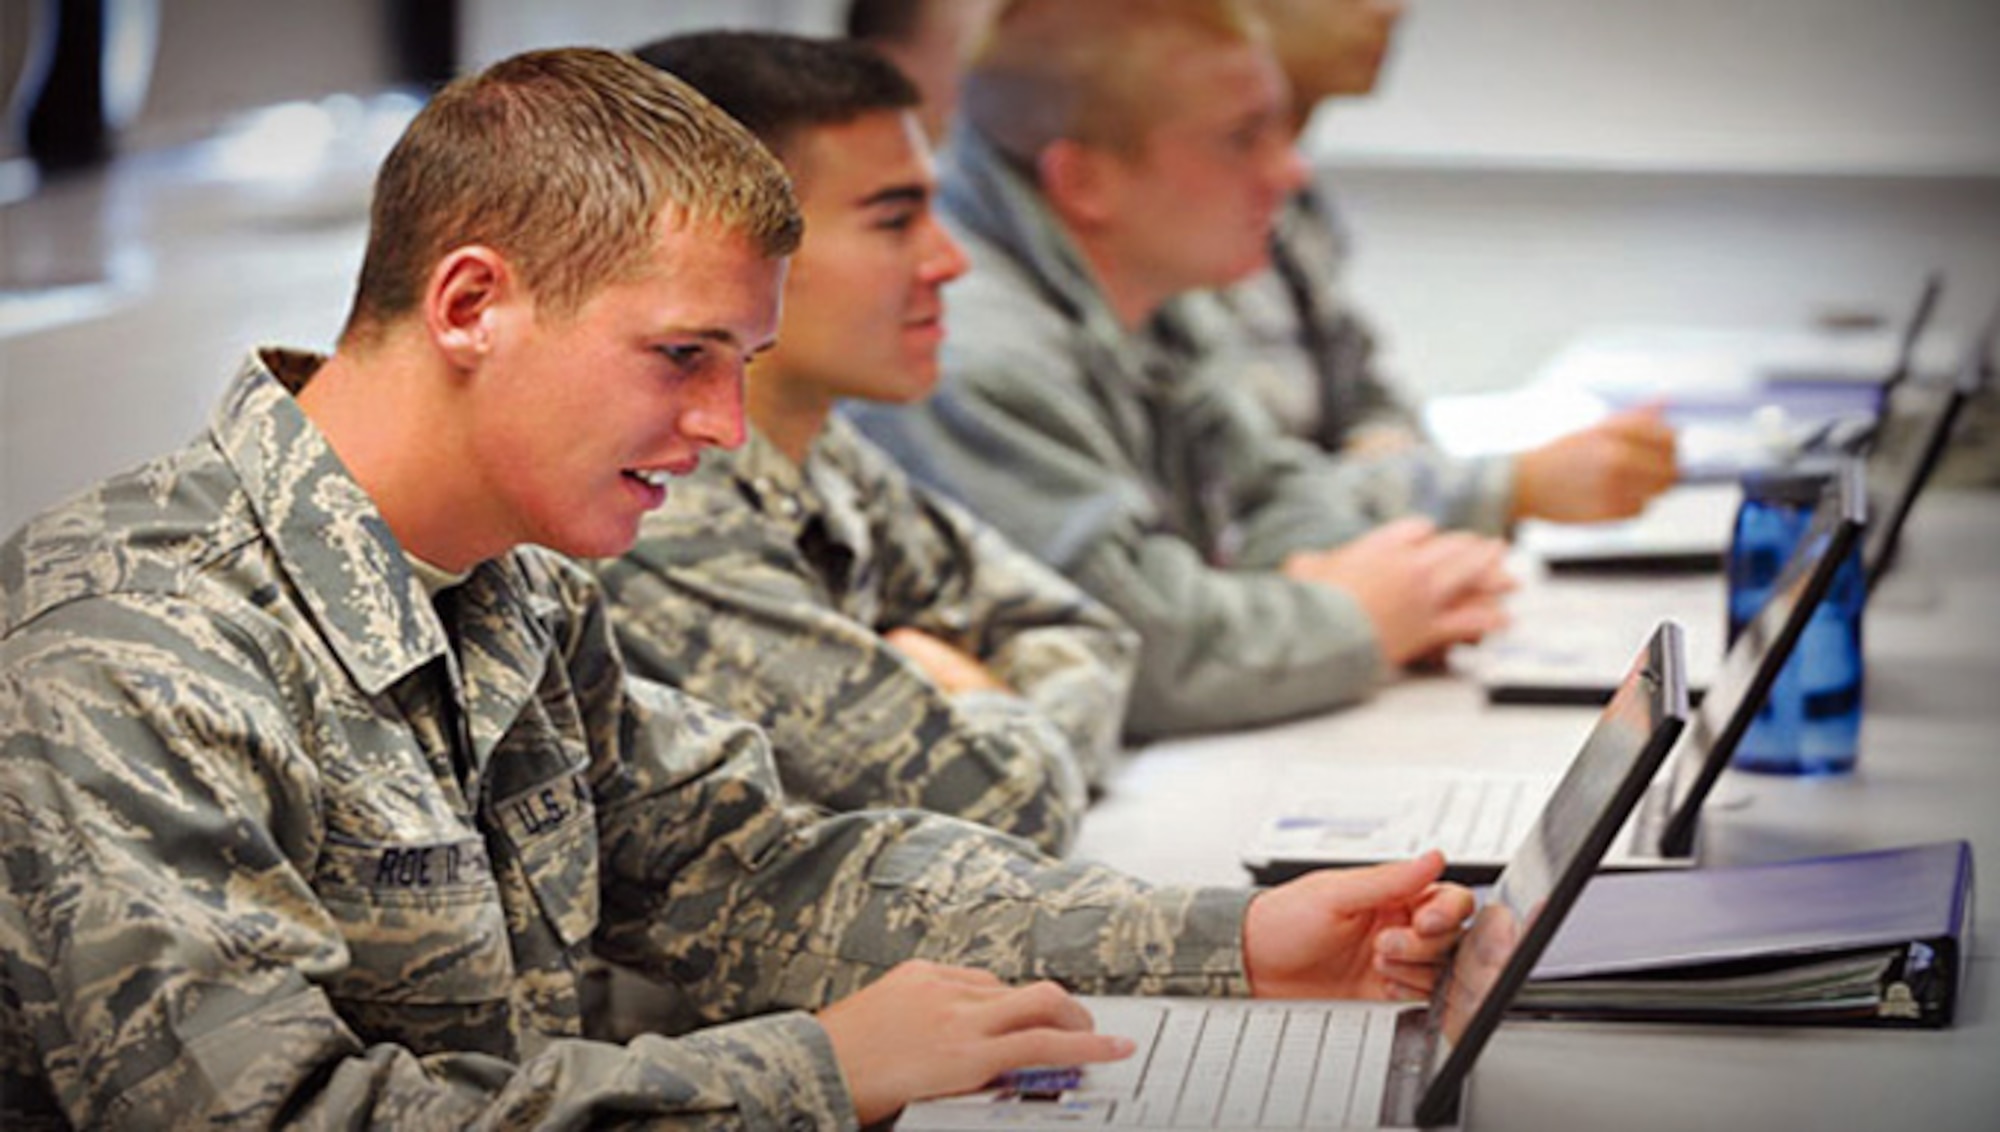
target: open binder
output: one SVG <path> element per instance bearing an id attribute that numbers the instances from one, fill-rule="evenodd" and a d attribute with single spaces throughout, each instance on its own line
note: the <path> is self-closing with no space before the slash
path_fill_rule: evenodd
<path id="1" fill-rule="evenodd" d="M 1955 841 L 1757 866 L 1715 867 L 1664 873 L 1602 874 L 1592 879 L 1512 1007 L 1513 1013 L 1546 1018 L 1936 1028 L 1950 1026 L 1971 945 L 1973 861 L 1969 843 Z"/>

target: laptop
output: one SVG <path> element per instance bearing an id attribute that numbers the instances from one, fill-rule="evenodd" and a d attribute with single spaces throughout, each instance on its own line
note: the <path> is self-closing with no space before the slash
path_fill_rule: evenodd
<path id="1" fill-rule="evenodd" d="M 1867 592 L 1872 594 L 1882 577 L 1893 567 L 1902 532 L 1918 496 L 1942 459 L 1955 426 L 1967 403 L 1985 387 L 1992 375 L 1995 341 L 2000 338 L 2000 305 L 1996 307 L 1972 343 L 1948 391 L 1928 418 L 1924 418 L 1914 442 L 1895 453 L 1881 445 L 1879 432 L 1867 437 L 1871 480 L 1886 486 L 1889 501 L 1870 530 L 1863 554 Z"/>
<path id="2" fill-rule="evenodd" d="M 1554 573 L 1662 574 L 1718 572 L 1723 566 L 1735 509 L 1741 495 L 1736 483 L 1748 466 L 1738 466 L 1723 476 L 1683 476 L 1683 483 L 1656 498 L 1643 514 L 1627 520 L 1582 524 L 1523 523 L 1518 542 Z M 1938 303 L 1942 279 L 1936 273 L 1929 277 L 1900 337 L 1891 367 L 1878 385 L 1880 405 L 1886 406 L 1912 374 L 1917 345 Z M 1850 450 L 1854 440 L 1871 434 L 1873 419 L 1828 418 L 1811 435 L 1780 447 L 1797 447 L 1801 453 Z M 1911 494 L 1922 486 L 1923 478 L 1888 480 L 1882 481 L 1912 484 Z"/>
<path id="3" fill-rule="evenodd" d="M 1446 853 L 1448 875 L 1466 883 L 1484 883 L 1498 873 L 1526 836 L 1552 784 L 1548 775 L 1435 769 L 1367 770 L 1324 766 L 1302 772 L 1302 780 L 1285 782 L 1285 796 L 1299 801 L 1263 824 L 1243 856 L 1245 866 L 1259 883 L 1276 883 L 1315 869 L 1400 859 L 1434 846 Z M 1621 871 L 1693 867 L 1698 861 L 1697 834 L 1701 809 L 1757 713 L 1809 620 L 1862 535 L 1865 498 L 1857 463 L 1834 481 L 1764 606 L 1744 628 L 1659 779 L 1649 786 L 1625 828 L 1603 856 L 1602 868 Z"/>
<path id="4" fill-rule="evenodd" d="M 1383 1128 L 1458 1126 L 1467 1075 L 1686 720 L 1680 639 L 1669 624 L 1652 637 L 1448 961 L 1429 1003 L 1084 997 L 1099 1030 L 1133 1038 L 1136 1054 L 1117 1063 L 1015 1073 L 976 1095 L 914 1103 L 896 1123 L 905 1132 L 1087 1125 L 1148 1129 Z"/>
<path id="5" fill-rule="evenodd" d="M 1716 604 L 1715 626 L 1721 626 L 1723 593 L 1715 578 L 1686 579 L 1580 579 L 1523 593 L 1516 610 L 1514 626 L 1483 641 L 1476 654 L 1476 675 L 1492 704 L 1598 704 L 1608 695 L 1622 661 L 1617 644 L 1645 628 L 1649 593 L 1657 586 L 1702 587 L 1699 596 Z M 1868 453 L 1861 493 L 1888 502 L 1871 509 L 1861 553 L 1866 593 L 1871 594 L 1893 564 L 1904 525 L 1936 467 L 1967 402 L 1984 387 L 1991 363 L 1986 360 L 2000 327 L 2000 309 L 1996 311 L 1949 389 L 1920 421 L 1911 443 L 1893 450 L 1872 445 L 1873 436 L 1863 439 Z M 1716 670 L 1707 658 L 1722 655 L 1696 632 L 1690 643 L 1690 686 L 1695 702 L 1701 702 Z M 1605 595 L 1624 595 L 1628 601 L 1606 600 Z M 1907 397 L 1933 392 L 1911 388 Z M 1669 602 L 1680 609 L 1686 598 Z"/>
<path id="6" fill-rule="evenodd" d="M 1615 688 L 1634 640 L 1642 639 L 1666 610 L 1682 622 L 1688 653 L 1688 676 L 1692 701 L 1698 706 L 1715 680 L 1725 656 L 1728 614 L 1726 589 L 1716 577 L 1649 579 L 1585 579 L 1525 587 L 1509 599 L 1510 624 L 1454 656 L 1454 666 L 1475 681 L 1490 704 L 1600 706 Z"/>
<path id="7" fill-rule="evenodd" d="M 1673 575 L 1714 573 L 1722 568 L 1732 519 L 1742 492 L 1734 480 L 1680 484 L 1654 498 L 1643 513 L 1630 519 L 1576 524 L 1531 521 L 1522 523 L 1517 542 L 1553 574 Z"/>
<path id="8" fill-rule="evenodd" d="M 1478 676 L 1492 703 L 1599 704 L 1608 695 L 1623 659 L 1624 643 L 1650 625 L 1653 588 L 1708 584 L 1710 578 L 1596 578 L 1528 591 L 1517 599 L 1515 626 L 1484 641 L 1479 651 Z M 1925 411 L 1912 414 L 1908 442 L 1888 447 L 1874 428 L 1853 437 L 1847 447 L 1866 457 L 1868 492 L 1874 504 L 1862 549 L 1865 595 L 1872 595 L 1894 565 L 1904 529 L 1916 503 L 1935 472 L 1969 402 L 1991 384 L 1996 344 L 2000 344 L 2000 306 L 1995 307 L 1961 359 L 1955 379 L 1943 390 L 1904 384 L 1899 397 L 1932 399 Z M 1698 704 L 1712 682 L 1713 660 L 1722 653 L 1703 637 L 1709 630 L 1698 627 L 1689 637 L 1691 695 Z M 1715 624 L 1721 624 L 1720 591 L 1706 591 L 1706 598 L 1719 604 Z M 1734 505 L 1712 500 L 1706 505 L 1733 512 Z"/>

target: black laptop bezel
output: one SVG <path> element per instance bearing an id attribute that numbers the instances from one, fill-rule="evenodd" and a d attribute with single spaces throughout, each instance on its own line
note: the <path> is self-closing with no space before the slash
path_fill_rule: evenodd
<path id="1" fill-rule="evenodd" d="M 1992 365 L 1991 355 L 1996 337 L 2000 337 L 2000 307 L 1996 307 L 1972 344 L 1942 404 L 1936 412 L 1923 439 L 1918 458 L 1901 484 L 1895 486 L 1896 495 L 1878 522 L 1879 529 L 1864 543 L 1865 592 L 1870 596 L 1895 563 L 1902 532 L 1919 496 L 1939 465 L 1966 404 L 1984 387 Z"/>
<path id="2" fill-rule="evenodd" d="M 1531 922 L 1490 989 L 1426 1087 L 1416 1111 L 1417 1125 L 1427 1127 L 1456 1122 L 1465 1078 L 1577 898 L 1637 804 L 1685 726 L 1689 712 L 1683 634 L 1676 622 L 1662 621 L 1648 640 L 1634 674 L 1645 689 L 1648 734 L 1614 793 L 1610 804 L 1597 814 L 1575 852 L 1561 870 L 1539 914 Z M 1450 969 L 1448 964 L 1432 997 L 1432 1011 L 1441 1011 Z M 1551 802 L 1582 769 L 1574 760 Z"/>

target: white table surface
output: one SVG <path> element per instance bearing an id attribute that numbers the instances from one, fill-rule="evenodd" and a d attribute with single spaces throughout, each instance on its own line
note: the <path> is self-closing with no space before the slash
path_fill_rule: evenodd
<path id="1" fill-rule="evenodd" d="M 2000 1025 L 1993 988 L 2000 866 L 2000 496 L 1939 492 L 1923 499 L 1906 530 L 1903 562 L 1876 593 L 1864 628 L 1868 672 L 1861 756 L 1854 774 L 1831 779 L 1792 779 L 1728 772 L 1704 813 L 1704 861 L 1753 863 L 1962 837 L 1975 845 L 1976 891 L 1972 956 L 1956 1027 L 1943 1032 L 1526 1022 L 1503 1024 L 1474 1073 L 1469 1128 L 1809 1128 L 2000 1128 Z M 1076 852 L 1164 884 L 1243 884 L 1239 852 L 1302 765 L 1490 767 L 1557 770 L 1573 755 L 1596 715 L 1591 709 L 1490 706 L 1465 674 L 1406 677 L 1355 708 L 1268 728 L 1158 743 L 1130 754 L 1086 822 Z M 1662 614 L 1712 616 L 1720 601 L 1692 601 L 1682 586 L 1661 588 Z"/>

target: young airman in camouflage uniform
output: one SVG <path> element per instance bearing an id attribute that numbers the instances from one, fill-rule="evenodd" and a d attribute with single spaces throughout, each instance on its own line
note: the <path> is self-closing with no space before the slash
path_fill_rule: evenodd
<path id="1" fill-rule="evenodd" d="M 627 55 L 571 49 L 521 55 L 443 90 L 416 119 L 383 166 L 355 310 L 330 357 L 262 349 L 246 364 L 202 438 L 34 518 L 0 549 L 0 1128 L 112 1129 L 202 1125 L 426 1128 L 623 1126 L 850 1127 L 1023 1064 L 1100 1061 L 1124 1054 L 1055 983 L 1148 992 L 1387 995 L 1421 992 L 1471 905 L 1463 889 L 1433 886 L 1435 855 L 1383 870 L 1322 876 L 1264 892 L 1153 890 L 1099 868 L 1059 866 L 979 826 L 906 810 L 832 817 L 785 804 L 761 732 L 672 689 L 625 674 L 595 582 L 562 556 L 616 555 L 704 446 L 740 443 L 742 367 L 775 334 L 778 289 L 799 221 L 781 170 L 750 136 L 687 88 Z M 630 964 L 678 988 L 691 1032 L 615 1044 L 585 1040 L 578 973 L 592 955 Z"/>
<path id="2" fill-rule="evenodd" d="M 749 439 L 738 452 L 710 455 L 644 523 L 635 549 L 598 567 L 629 668 L 729 708 L 768 731 L 787 792 L 831 807 L 916 806 L 981 821 L 1060 853 L 1072 840 L 1088 796 L 1116 756 L 1137 639 L 1109 611 L 963 510 L 912 485 L 902 471 L 831 412 L 840 396 L 895 400 L 921 395 L 935 381 L 941 286 L 963 271 L 964 258 L 927 208 L 933 182 L 923 144 L 912 131 L 918 92 L 890 63 L 858 44 L 741 31 L 679 36 L 641 48 L 639 56 L 679 76 L 750 127 L 792 169 L 809 233 L 789 272 L 779 346 L 753 363 L 748 376 Z"/>
<path id="3" fill-rule="evenodd" d="M 1629 516 L 1675 481 L 1674 434 L 1654 409 L 1626 412 L 1523 452 L 1475 458 L 1450 457 L 1430 442 L 1408 398 L 1384 374 L 1373 327 L 1346 292 L 1349 236 L 1328 184 L 1310 181 L 1290 196 L 1274 229 L 1269 268 L 1222 290 L 1189 296 L 1184 309 L 1201 327 L 1211 366 L 1255 396 L 1284 431 L 1345 459 L 1359 489 L 1388 500 L 1401 496 L 1445 525 L 1499 534 L 1524 517 L 1593 522 Z M 1273 50 L 1291 89 L 1291 127 L 1300 134 L 1319 107 L 1373 93 L 1404 6 L 1399 0 L 1257 0 L 1255 7 L 1270 26 Z"/>
<path id="4" fill-rule="evenodd" d="M 1419 490 L 1381 494 L 1317 450 L 1283 436 L 1243 390 L 1207 364 L 1203 339 L 1179 305 L 1190 293 L 1240 279 L 1263 264 L 1277 208 L 1306 175 L 1286 129 L 1284 82 L 1247 0 L 1022 0 L 1004 5 L 967 70 L 959 116 L 941 172 L 940 205 L 972 264 L 949 304 L 939 389 L 919 405 L 850 404 L 847 418 L 924 484 L 956 500 L 1118 613 L 1142 638 L 1125 731 L 1134 740 L 1243 727 L 1334 709 L 1363 699 L 1403 664 L 1428 660 L 1503 623 L 1504 544 L 1407 515 Z"/>

